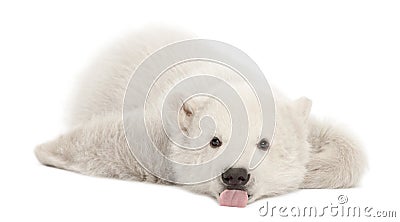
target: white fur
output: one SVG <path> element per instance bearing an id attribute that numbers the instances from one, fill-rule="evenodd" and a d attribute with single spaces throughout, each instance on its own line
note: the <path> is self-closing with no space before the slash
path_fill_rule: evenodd
<path id="1" fill-rule="evenodd" d="M 52 141 L 38 146 L 34 152 L 41 163 L 89 175 L 123 179 L 167 183 L 144 170 L 130 153 L 123 129 L 122 113 L 123 100 L 127 84 L 131 75 L 140 62 L 153 52 L 169 43 L 191 38 L 192 35 L 170 29 L 158 28 L 135 33 L 121 40 L 118 45 L 109 50 L 87 72 L 73 99 L 72 112 L 69 119 L 71 128 L 69 132 Z M 247 187 L 251 202 L 265 196 L 273 196 L 301 188 L 342 188 L 354 186 L 359 181 L 365 165 L 364 157 L 357 144 L 346 133 L 331 125 L 309 117 L 312 102 L 305 97 L 292 102 L 275 90 L 276 110 L 276 129 L 273 143 L 268 154 L 259 167 L 252 171 L 250 180 Z M 218 76 L 231 84 L 238 91 L 250 113 L 259 113 L 257 102 L 251 95 L 251 89 L 228 69 L 205 62 L 184 64 L 166 72 L 161 82 L 149 96 L 155 108 L 162 103 L 161 97 L 171 86 L 181 79 L 194 75 L 207 73 Z M 230 135 L 230 122 L 228 113 L 220 103 L 208 98 L 198 98 L 186 102 L 180 113 L 180 128 L 189 136 L 199 134 L 198 120 L 205 115 L 212 115 L 218 123 L 216 134 L 225 145 Z M 193 152 L 185 152 L 170 143 L 163 132 L 156 110 L 149 111 L 150 133 L 159 146 L 166 147 L 165 153 L 171 158 L 181 162 L 199 163 L 212 158 L 224 149 L 224 145 L 217 149 L 208 148 Z M 245 168 L 251 153 L 259 140 L 260 118 L 256 115 L 249 115 L 250 127 L 249 138 L 247 150 L 235 166 Z M 195 192 L 207 194 L 217 198 L 224 188 L 220 178 L 196 185 L 182 186 Z M 129 117 L 134 125 L 136 107 L 130 107 Z M 138 138 L 136 146 L 145 146 L 140 139 L 144 135 L 134 135 Z M 157 163 L 154 168 L 166 167 L 161 163 Z M 179 171 L 170 170 L 179 177 Z M 178 105 L 181 98 L 177 98 Z M 139 92 L 145 90 L 138 88 Z"/>

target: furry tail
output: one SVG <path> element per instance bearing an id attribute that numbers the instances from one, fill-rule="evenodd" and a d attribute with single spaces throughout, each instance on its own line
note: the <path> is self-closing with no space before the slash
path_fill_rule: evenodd
<path id="1" fill-rule="evenodd" d="M 304 188 L 345 188 L 352 187 L 358 184 L 366 167 L 366 160 L 358 144 L 345 133 L 342 131 L 329 125 L 314 121 L 310 121 L 310 134 L 307 141 L 311 144 L 311 151 L 310 160 L 307 166 L 307 172 L 303 183 L 301 187 Z"/>

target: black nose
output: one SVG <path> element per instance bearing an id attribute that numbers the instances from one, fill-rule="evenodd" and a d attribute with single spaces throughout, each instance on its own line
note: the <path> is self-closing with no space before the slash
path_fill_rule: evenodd
<path id="1" fill-rule="evenodd" d="M 244 185 L 249 181 L 250 175 L 251 174 L 248 174 L 247 170 L 243 168 L 231 168 L 222 174 L 222 180 L 226 185 L 231 186 L 239 186 Z"/>

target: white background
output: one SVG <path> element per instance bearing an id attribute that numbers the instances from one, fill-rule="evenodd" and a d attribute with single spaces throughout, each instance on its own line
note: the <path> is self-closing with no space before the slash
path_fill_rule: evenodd
<path id="1" fill-rule="evenodd" d="M 399 104 L 400 46 L 400 3 L 396 1 L 290 1 L 258 2 L 242 1 L 241 5 L 229 1 L 145 1 L 70 1 L 62 3 L 54 1 L 0 1 L 0 101 L 1 106 L 0 125 L 0 221 L 142 221 L 146 220 L 207 221 L 264 221 L 286 219 L 278 217 L 260 217 L 258 210 L 266 203 L 281 206 L 319 206 L 337 204 L 337 195 L 347 195 L 351 206 L 368 206 L 384 210 L 396 210 L 399 215 L 399 143 L 400 108 Z M 313 100 L 313 114 L 337 120 L 350 128 L 363 143 L 369 159 L 369 168 L 359 188 L 344 190 L 303 190 L 279 197 L 261 200 L 243 209 L 220 207 L 215 200 L 171 187 L 90 177 L 42 166 L 38 163 L 33 154 L 34 147 L 38 144 L 54 138 L 66 130 L 63 124 L 68 96 L 80 71 L 91 62 L 98 52 L 120 35 L 150 23 L 159 22 L 185 28 L 196 32 L 202 37 L 220 40 L 234 45 L 249 54 L 260 66 L 270 82 L 292 97 L 307 96 Z M 286 221 L 308 220 L 308 218 L 290 218 Z M 326 217 L 327 221 L 341 218 Z M 367 221 L 377 218 L 363 218 Z"/>

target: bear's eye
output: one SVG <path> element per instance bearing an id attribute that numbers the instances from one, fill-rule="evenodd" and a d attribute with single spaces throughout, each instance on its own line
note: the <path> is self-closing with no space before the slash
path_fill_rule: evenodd
<path id="1" fill-rule="evenodd" d="M 268 140 L 264 138 L 262 139 L 261 139 L 259 143 L 257 145 L 258 148 L 262 150 L 266 150 L 268 149 L 270 145 L 268 141 L 266 141 Z"/>
<path id="2" fill-rule="evenodd" d="M 218 137 L 212 137 L 214 138 L 210 141 L 210 145 L 212 148 L 216 148 L 221 146 L 222 144 L 222 143 L 219 139 Z"/>

